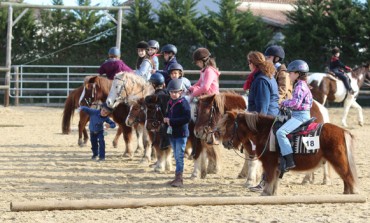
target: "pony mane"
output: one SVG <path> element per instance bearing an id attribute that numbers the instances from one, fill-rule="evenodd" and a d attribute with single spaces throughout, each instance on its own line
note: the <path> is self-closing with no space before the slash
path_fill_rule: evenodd
<path id="1" fill-rule="evenodd" d="M 246 124 L 249 128 L 251 130 L 254 132 L 257 132 L 257 123 L 259 118 L 259 114 L 254 112 L 253 113 L 249 112 L 243 112 L 243 114 L 242 114 L 244 117 Z"/>
<path id="2" fill-rule="evenodd" d="M 117 77 L 121 79 L 128 79 L 132 81 L 132 82 L 141 85 L 139 86 L 144 86 L 151 85 L 145 79 L 138 75 L 132 72 L 119 72 L 121 73 L 117 73 L 116 76 Z"/>

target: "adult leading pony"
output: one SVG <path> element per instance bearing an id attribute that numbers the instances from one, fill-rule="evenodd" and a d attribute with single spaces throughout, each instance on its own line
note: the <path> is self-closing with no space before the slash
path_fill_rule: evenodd
<path id="1" fill-rule="evenodd" d="M 261 114 L 243 112 L 239 112 L 234 110 L 225 114 L 218 124 L 218 128 L 224 147 L 229 148 L 237 147 L 241 144 L 244 145 L 253 144 L 258 158 L 261 162 L 266 174 L 266 185 L 261 195 L 276 195 L 278 188 L 278 177 L 280 173 L 278 166 L 279 151 L 270 151 L 266 146 L 275 118 L 271 116 L 265 116 Z M 296 166 L 292 171 L 305 171 L 314 169 L 321 163 L 323 159 L 328 161 L 342 179 L 344 183 L 344 194 L 352 194 L 357 193 L 357 177 L 356 168 L 352 152 L 353 150 L 353 137 L 349 131 L 329 123 L 325 123 L 322 127 L 321 133 L 319 137 L 320 146 L 316 153 L 302 155 L 298 154 L 294 154 Z"/>
<path id="2" fill-rule="evenodd" d="M 342 81 L 336 78 L 332 75 L 324 73 L 314 73 L 310 74 L 308 78 L 308 82 L 312 89 L 311 90 L 314 99 L 324 105 L 326 101 L 337 102 L 344 102 L 344 113 L 342 119 L 342 125 L 346 127 L 348 126 L 346 120 L 350 107 L 355 107 L 358 111 L 358 121 L 360 126 L 363 126 L 364 123 L 362 109 L 360 105 L 356 101 L 360 89 L 364 83 L 368 83 L 370 80 L 369 63 L 355 69 L 351 72 L 347 73 L 349 77 L 351 82 L 351 86 L 355 93 L 354 95 L 348 94 L 346 90 Z"/>

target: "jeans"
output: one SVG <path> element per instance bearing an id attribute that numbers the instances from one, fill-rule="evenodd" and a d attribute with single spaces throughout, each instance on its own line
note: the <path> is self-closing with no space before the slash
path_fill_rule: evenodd
<path id="1" fill-rule="evenodd" d="M 289 140 L 286 136 L 298 127 L 304 122 L 310 119 L 310 111 L 292 111 L 292 115 L 291 119 L 290 119 L 280 127 L 276 133 L 276 135 L 280 149 L 281 155 L 284 156 L 291 154 L 293 151 Z"/>
<path id="2" fill-rule="evenodd" d="M 350 84 L 349 79 L 344 72 L 339 71 L 338 69 L 335 69 L 331 71 L 334 72 L 337 77 L 343 82 L 345 87 L 347 90 L 351 90 L 352 88 Z"/>
<path id="3" fill-rule="evenodd" d="M 185 149 L 187 141 L 187 137 L 183 137 L 177 138 L 170 137 L 170 142 L 173 149 L 174 156 L 176 163 L 176 173 L 183 173 L 184 169 L 184 157 Z"/>
<path id="4" fill-rule="evenodd" d="M 105 131 L 100 131 L 98 132 L 90 132 L 91 149 L 93 153 L 93 156 L 97 156 L 99 153 L 99 158 L 101 159 L 105 159 L 105 142 L 103 132 Z"/>

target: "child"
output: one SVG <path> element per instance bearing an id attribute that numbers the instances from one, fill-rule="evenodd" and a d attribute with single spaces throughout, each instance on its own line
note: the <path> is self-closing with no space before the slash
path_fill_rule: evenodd
<path id="1" fill-rule="evenodd" d="M 293 158 L 293 153 L 291 145 L 287 135 L 297 128 L 304 122 L 310 119 L 310 109 L 312 106 L 313 100 L 311 92 L 307 83 L 307 75 L 309 71 L 309 68 L 306 62 L 302 60 L 295 60 L 289 64 L 287 69 L 290 75 L 291 80 L 294 86 L 292 99 L 284 100 L 281 104 L 282 107 L 290 108 L 292 111 L 292 115 L 290 119 L 279 128 L 276 134 L 282 157 L 280 160 L 280 167 L 281 171 L 287 171 L 295 167 L 295 164 Z"/>
<path id="2" fill-rule="evenodd" d="M 149 80 L 154 64 L 152 60 L 148 54 L 147 55 L 147 51 L 149 47 L 148 43 L 144 41 L 140 41 L 137 45 L 137 50 L 138 56 L 135 73 L 140 76 L 144 78 L 145 80 Z"/>
<path id="3" fill-rule="evenodd" d="M 159 71 L 164 77 L 166 86 L 167 86 L 171 79 L 169 74 L 168 69 L 172 63 L 177 63 L 176 56 L 177 50 L 176 46 L 175 46 L 171 44 L 168 44 L 164 46 L 163 47 L 161 50 L 161 54 L 163 55 L 165 68 L 161 71 Z"/>
<path id="4" fill-rule="evenodd" d="M 170 93 L 171 98 L 168 103 L 167 112 L 164 122 L 168 125 L 167 133 L 170 135 L 170 140 L 173 150 L 176 163 L 176 167 L 175 178 L 170 184 L 171 186 L 176 187 L 182 187 L 183 185 L 184 158 L 184 154 L 187 141 L 187 137 L 189 136 L 188 124 L 190 121 L 191 116 L 190 113 L 190 105 L 185 98 L 181 97 L 182 91 L 182 81 L 179 79 L 171 80 L 167 88 Z"/>
<path id="5" fill-rule="evenodd" d="M 200 78 L 197 83 L 190 87 L 189 90 L 191 93 L 191 98 L 206 94 L 206 95 L 215 94 L 219 94 L 219 77 L 220 73 L 216 65 L 215 59 L 211 57 L 211 54 L 208 49 L 204 48 L 198 48 L 193 54 L 193 63 L 201 69 L 200 74 Z"/>
<path id="6" fill-rule="evenodd" d="M 152 71 L 152 75 L 153 74 L 159 69 L 159 63 L 158 56 L 161 54 L 157 54 L 158 51 L 160 46 L 159 45 L 158 41 L 154 40 L 149 40 L 148 43 L 149 47 L 148 52 L 148 54 L 153 61 L 154 65 L 154 67 Z"/>
<path id="7" fill-rule="evenodd" d="M 109 59 L 104 62 L 100 67 L 97 72 L 101 75 L 106 74 L 107 78 L 111 80 L 113 80 L 116 74 L 122 72 L 132 72 L 134 71 L 121 60 L 120 59 L 121 52 L 120 51 L 117 47 L 113 47 L 109 49 L 108 55 Z"/>
<path id="8" fill-rule="evenodd" d="M 189 79 L 188 79 L 183 76 L 183 68 L 180 64 L 176 63 L 174 63 L 169 66 L 168 71 L 170 75 L 171 80 L 177 79 L 181 79 L 182 81 L 182 88 L 184 93 L 186 93 L 191 86 L 191 81 L 190 83 Z"/>
<path id="9" fill-rule="evenodd" d="M 107 129 L 116 127 L 116 125 L 108 116 L 112 113 L 112 109 L 108 107 L 106 103 L 103 103 L 101 109 L 102 110 L 92 109 L 88 107 L 82 106 L 79 109 L 87 113 L 90 117 L 90 121 L 89 125 L 90 133 L 91 149 L 93 153 L 92 158 L 92 160 L 96 160 L 98 155 L 99 155 L 99 161 L 104 161 L 105 159 L 105 148 L 104 131 L 104 127 Z M 106 122 L 105 124 L 103 123 Z"/>
<path id="10" fill-rule="evenodd" d="M 152 74 L 149 80 L 149 81 L 152 85 L 155 90 L 154 94 L 158 95 L 159 94 L 169 94 L 167 90 L 165 88 L 165 82 L 164 78 L 162 74 L 158 72 Z"/>
<path id="11" fill-rule="evenodd" d="M 347 71 L 351 71 L 351 68 L 345 65 L 339 60 L 340 52 L 339 48 L 338 47 L 334 47 L 332 50 L 332 55 L 329 68 L 339 79 L 343 81 L 344 85 L 348 92 L 352 95 L 355 93 L 350 84 L 348 76 L 344 73 L 343 69 L 345 69 Z"/>

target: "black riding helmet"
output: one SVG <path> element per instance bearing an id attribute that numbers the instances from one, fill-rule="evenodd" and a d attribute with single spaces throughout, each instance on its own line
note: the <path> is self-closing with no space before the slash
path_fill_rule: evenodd
<path id="1" fill-rule="evenodd" d="M 148 43 L 144 41 L 140 41 L 137 45 L 137 48 L 140 49 L 148 49 L 149 47 Z"/>
<path id="2" fill-rule="evenodd" d="M 285 58 L 285 54 L 284 50 L 281 46 L 275 45 L 268 47 L 265 52 L 265 56 L 270 56 L 279 57 L 278 63 L 279 62 L 280 62 Z"/>

